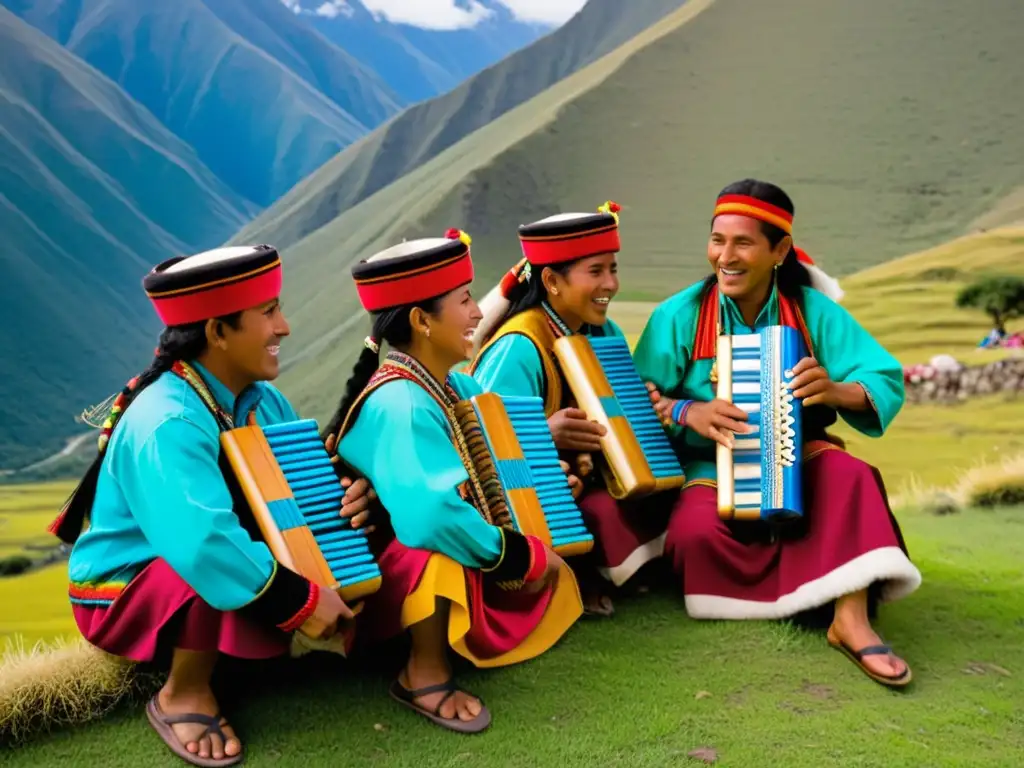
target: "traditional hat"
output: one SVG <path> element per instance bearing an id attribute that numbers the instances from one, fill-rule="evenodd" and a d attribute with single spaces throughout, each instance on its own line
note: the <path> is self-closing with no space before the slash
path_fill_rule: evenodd
<path id="1" fill-rule="evenodd" d="M 539 267 L 568 262 L 598 254 L 618 252 L 620 248 L 618 213 L 620 206 L 609 200 L 594 213 L 569 213 L 553 215 L 527 225 L 520 226 L 518 232 L 524 257 L 531 265 Z"/>
<path id="2" fill-rule="evenodd" d="M 158 264 L 143 280 L 143 286 L 157 313 L 166 326 L 186 325 L 245 310 L 272 300 L 280 295 L 282 283 L 281 259 L 277 250 L 269 245 L 220 247 L 188 257 L 175 257 Z"/>
<path id="3" fill-rule="evenodd" d="M 756 219 L 773 225 L 787 234 L 792 235 L 793 214 L 753 196 L 729 194 L 722 195 L 717 199 L 713 217 L 725 214 L 741 215 Z M 794 246 L 798 261 L 808 272 L 812 287 L 837 302 L 845 295 L 838 282 L 818 267 L 803 249 Z"/>
<path id="4" fill-rule="evenodd" d="M 608 200 L 594 213 L 567 213 L 553 215 L 518 228 L 523 257 L 479 303 L 483 317 L 473 336 L 474 352 L 478 351 L 484 339 L 504 316 L 510 304 L 510 297 L 518 284 L 532 278 L 532 267 L 541 268 L 606 253 L 614 253 L 620 251 L 619 218 L 620 205 Z"/>
<path id="5" fill-rule="evenodd" d="M 457 229 L 449 229 L 444 238 L 426 238 L 403 242 L 378 253 L 366 260 L 362 260 L 351 269 L 360 301 L 365 310 L 372 312 L 415 303 L 443 295 L 472 281 L 474 273 L 470 250 L 471 237 Z"/>

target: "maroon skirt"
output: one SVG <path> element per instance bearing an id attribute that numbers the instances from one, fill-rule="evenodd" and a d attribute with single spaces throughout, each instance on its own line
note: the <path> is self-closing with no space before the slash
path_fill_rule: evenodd
<path id="1" fill-rule="evenodd" d="M 586 493 L 578 502 L 588 529 L 595 539 L 595 547 L 591 554 L 599 572 L 616 586 L 622 586 L 644 565 L 662 556 L 665 542 L 665 515 L 645 508 L 651 506 L 642 500 L 635 502 L 617 502 L 605 489 L 596 489 Z"/>
<path id="2" fill-rule="evenodd" d="M 380 589 L 365 600 L 364 607 L 357 619 L 359 644 L 388 639 L 435 614 L 438 599 L 449 600 L 448 641 L 453 649 L 479 667 L 505 666 L 533 658 L 552 647 L 583 613 L 580 593 L 571 569 L 564 566 L 556 584 L 539 593 L 507 592 L 485 581 L 479 571 L 462 566 L 446 556 L 425 550 L 408 548 L 392 537 L 377 557 L 383 579 Z"/>
<path id="3" fill-rule="evenodd" d="M 109 605 L 73 604 L 73 613 L 79 629 L 88 642 L 110 654 L 141 662 L 150 662 L 169 654 L 174 649 L 207 652 L 215 651 L 243 659 L 268 659 L 288 653 L 290 636 L 280 630 L 261 627 L 235 612 L 223 612 L 210 607 L 163 559 L 157 559 L 146 566 Z"/>
<path id="4" fill-rule="evenodd" d="M 921 575 L 910 560 L 877 470 L 841 449 L 825 449 L 804 463 L 806 529 L 799 538 L 743 543 L 718 516 L 716 489 L 705 483 L 686 486 L 671 511 L 664 551 L 681 581 L 687 612 L 696 619 L 774 619 L 787 617 L 825 605 L 842 596 L 878 585 L 880 602 L 893 601 L 911 594 L 921 584 Z"/>

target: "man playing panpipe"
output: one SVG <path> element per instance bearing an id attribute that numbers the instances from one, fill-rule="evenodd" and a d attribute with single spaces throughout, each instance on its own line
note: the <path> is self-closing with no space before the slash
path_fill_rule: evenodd
<path id="1" fill-rule="evenodd" d="M 577 408 L 553 349 L 557 339 L 578 333 L 592 337 L 623 336 L 621 329 L 607 316 L 609 304 L 619 289 L 616 255 L 620 248 L 618 205 L 608 202 L 596 213 L 558 214 L 519 228 L 519 235 L 524 257 L 483 300 L 485 315 L 474 338 L 478 351 L 469 370 L 485 390 L 504 395 L 532 395 L 542 397 L 557 448 L 598 458 L 605 427 L 587 419 L 585 412 Z M 589 613 L 611 615 L 612 603 L 598 572 L 618 586 L 623 585 L 646 563 L 662 555 L 662 529 L 632 511 L 633 504 L 617 502 L 599 483 L 586 490 L 579 503 L 596 544 L 594 552 L 573 565 L 583 586 L 586 607 Z"/>
<path id="2" fill-rule="evenodd" d="M 102 428 L 97 458 L 50 530 L 73 547 L 69 560 L 70 596 L 77 625 L 87 641 L 107 652 L 141 662 L 170 663 L 168 681 L 146 706 L 148 719 L 173 752 L 195 765 L 231 765 L 242 760 L 242 746 L 220 711 L 209 682 L 219 653 L 244 659 L 264 659 L 287 653 L 292 631 L 303 629 L 320 638 L 352 613 L 334 590 L 322 588 L 276 563 L 266 544 L 250 535 L 236 512 L 245 503 L 220 452 L 220 432 L 245 424 L 251 413 L 262 427 L 297 419 L 290 403 L 268 382 L 278 376 L 278 345 L 290 331 L 279 302 L 283 270 L 278 252 L 270 246 L 224 248 L 162 262 L 144 278 L 145 289 L 164 325 L 154 361 L 119 393 Z M 368 497 L 363 488 L 359 506 L 340 510 L 361 524 Z"/>
<path id="3" fill-rule="evenodd" d="M 713 274 L 661 303 L 653 312 L 633 355 L 686 469 L 687 483 L 672 510 L 664 549 L 682 583 L 688 614 L 699 619 L 777 619 L 835 604 L 827 639 L 879 683 L 900 687 L 910 681 L 910 668 L 881 641 L 868 620 L 876 602 L 902 599 L 920 586 L 920 572 L 910 561 L 878 471 L 851 455 L 824 431 L 840 417 L 865 436 L 881 437 L 905 401 L 901 365 L 844 309 L 823 291 L 837 287 L 792 247 L 793 203 L 783 190 L 764 181 L 744 180 L 724 188 L 715 205 L 707 253 Z M 797 329 L 810 354 L 793 365 L 789 389 L 802 403 L 802 483 L 804 516 L 791 527 L 778 528 L 756 520 L 725 523 L 716 500 L 716 443 L 731 449 L 753 430 L 747 411 L 716 397 L 718 335 L 750 335 L 771 325 Z"/>
<path id="4" fill-rule="evenodd" d="M 488 727 L 492 715 L 479 699 L 456 686 L 448 657 L 449 647 L 479 667 L 495 667 L 527 660 L 547 651 L 583 613 L 579 591 L 571 571 L 541 539 L 503 527 L 484 517 L 483 487 L 470 459 L 454 405 L 482 391 L 473 379 L 450 369 L 468 358 L 471 336 L 482 315 L 469 291 L 473 273 L 468 234 L 449 229 L 445 237 L 406 241 L 357 264 L 352 270 L 360 301 L 373 318 L 372 328 L 327 432 L 340 457 L 370 481 L 389 517 L 390 532 L 380 522 L 374 547 L 383 579 L 381 589 L 367 599 L 359 621 L 359 637 L 380 641 L 409 630 L 412 653 L 390 692 L 394 699 L 446 729 L 472 734 Z M 390 348 L 382 364 L 378 346 L 386 343 Z"/>

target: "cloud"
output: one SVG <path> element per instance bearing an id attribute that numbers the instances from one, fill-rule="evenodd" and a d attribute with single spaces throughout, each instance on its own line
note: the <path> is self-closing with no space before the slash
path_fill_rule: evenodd
<path id="1" fill-rule="evenodd" d="M 476 0 L 470 0 L 459 5 L 468 5 L 468 8 L 460 7 L 452 0 L 362 0 L 364 6 L 378 17 L 384 18 L 393 23 L 402 23 L 427 29 L 447 30 L 473 27 L 491 15 L 491 11 Z"/>
<path id="2" fill-rule="evenodd" d="M 339 16 L 351 17 L 355 13 L 354 9 L 343 0 L 326 0 L 313 11 L 315 15 L 327 18 L 335 18 Z M 298 3 L 298 0 L 289 0 L 294 3 Z M 287 4 L 288 0 L 281 0 Z"/>
<path id="3" fill-rule="evenodd" d="M 490 16 L 493 12 L 477 0 L 362 0 L 363 5 L 378 18 L 428 29 L 447 30 L 473 27 Z M 519 21 L 556 26 L 565 22 L 585 4 L 586 0 L 495 0 L 506 7 Z M 328 18 L 351 16 L 354 12 L 345 0 L 280 0 L 284 5 L 297 14 L 313 14 Z"/>
<path id="4" fill-rule="evenodd" d="M 586 0 L 499 0 L 521 21 L 548 24 L 554 26 L 560 25 L 570 18 L 585 5 Z M 642 2 L 645 0 L 627 0 L 633 2 Z"/>

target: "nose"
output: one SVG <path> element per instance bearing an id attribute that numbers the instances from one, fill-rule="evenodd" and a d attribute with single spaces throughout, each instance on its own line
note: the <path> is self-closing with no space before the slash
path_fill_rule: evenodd
<path id="1" fill-rule="evenodd" d="M 483 319 L 483 314 L 479 306 L 475 300 L 471 300 L 470 319 L 477 321 Z"/>
<path id="2" fill-rule="evenodd" d="M 276 325 L 274 331 L 277 336 L 282 337 L 286 337 L 290 335 L 290 326 L 283 314 L 280 314 L 278 323 Z"/>
<path id="3" fill-rule="evenodd" d="M 614 295 L 619 290 L 620 284 L 618 274 L 613 272 L 609 272 L 602 284 L 602 289 Z"/>

